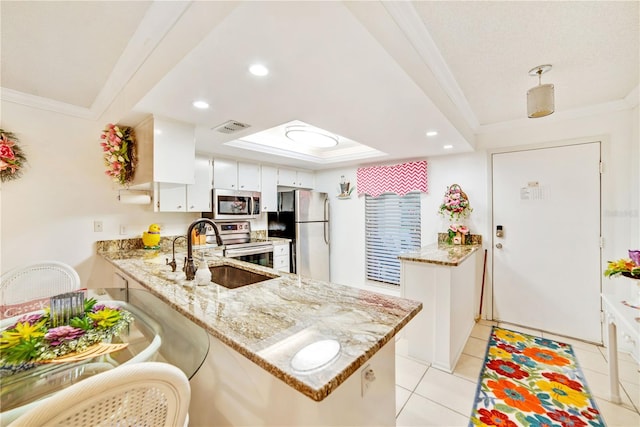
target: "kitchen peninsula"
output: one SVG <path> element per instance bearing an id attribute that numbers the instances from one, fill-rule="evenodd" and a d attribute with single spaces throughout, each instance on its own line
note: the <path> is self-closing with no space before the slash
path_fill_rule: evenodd
<path id="1" fill-rule="evenodd" d="M 439 242 L 425 246 L 415 251 L 401 254 L 398 258 L 401 262 L 401 295 L 406 298 L 422 302 L 425 308 L 407 328 L 405 332 L 408 343 L 408 355 L 449 373 L 452 372 L 474 325 L 476 302 L 479 301 L 478 291 L 480 264 L 478 255 L 481 247 L 481 236 L 473 236 L 473 245 L 456 245 L 445 243 L 443 236 L 439 236 Z"/>
<path id="2" fill-rule="evenodd" d="M 268 276 L 268 280 L 234 289 L 228 289 L 215 283 L 194 287 L 194 281 L 186 281 L 179 261 L 176 273 L 164 263 L 171 258 L 171 249 L 145 250 L 121 242 L 98 242 L 98 252 L 114 269 L 114 273 L 125 277 L 131 287 L 141 286 L 165 301 L 174 309 L 209 332 L 210 350 L 207 359 L 191 382 L 190 425 L 395 425 L 395 335 L 423 308 L 421 303 L 303 277 L 231 259 L 205 254 L 209 267 L 224 265 L 238 267 Z M 176 248 L 176 259 L 182 260 L 185 250 Z"/>

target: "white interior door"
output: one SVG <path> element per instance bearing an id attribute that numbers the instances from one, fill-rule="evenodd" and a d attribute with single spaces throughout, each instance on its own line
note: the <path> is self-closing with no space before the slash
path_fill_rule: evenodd
<path id="1" fill-rule="evenodd" d="M 493 319 L 598 343 L 602 342 L 600 319 L 600 264 L 600 142 L 585 144 L 494 154 L 492 158 L 493 206 Z M 497 226 L 502 226 L 504 236 L 496 237 Z"/>

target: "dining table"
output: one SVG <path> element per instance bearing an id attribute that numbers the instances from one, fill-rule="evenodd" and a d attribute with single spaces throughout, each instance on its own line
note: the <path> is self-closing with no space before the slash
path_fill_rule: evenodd
<path id="1" fill-rule="evenodd" d="M 20 369 L 9 369 L 5 366 L 0 367 L 0 426 L 5 426 L 29 409 L 34 407 L 57 392 L 99 373 L 127 364 L 149 361 L 159 361 L 173 364 L 182 370 L 188 378 L 192 378 L 205 360 L 209 350 L 209 339 L 206 331 L 200 326 L 178 313 L 163 301 L 146 290 L 125 288 L 85 289 L 86 298 L 95 298 L 98 304 L 109 306 L 116 306 L 129 312 L 133 319 L 118 335 L 111 338 L 110 344 L 123 344 L 121 350 L 87 359 L 60 363 L 32 363 Z M 0 331 L 14 324 L 22 315 L 4 319 L 0 322 Z"/>

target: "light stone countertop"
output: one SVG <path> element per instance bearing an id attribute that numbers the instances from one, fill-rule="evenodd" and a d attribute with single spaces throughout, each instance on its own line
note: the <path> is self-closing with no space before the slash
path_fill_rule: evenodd
<path id="1" fill-rule="evenodd" d="M 171 259 L 171 249 L 149 250 L 128 248 L 126 244 L 99 244 L 98 253 L 120 270 L 134 279 L 173 308 L 207 330 L 210 334 L 295 389 L 316 401 L 321 401 L 325 398 L 397 334 L 423 308 L 420 302 L 380 294 L 351 287 L 309 279 L 232 259 L 207 255 L 208 266 L 233 265 L 268 275 L 273 279 L 230 290 L 214 283 L 203 286 L 193 286 L 194 281 L 186 281 L 181 270 L 185 252 L 183 248 L 176 247 L 177 272 L 173 272 L 165 263 L 165 258 Z M 291 366 L 291 360 L 299 350 L 307 345 L 325 339 L 334 339 L 340 343 L 340 355 L 327 366 L 312 372 L 296 372 Z"/>
<path id="2" fill-rule="evenodd" d="M 470 256 L 483 246 L 479 244 L 463 245 L 455 245 L 443 243 L 435 243 L 421 247 L 419 250 L 403 253 L 397 257 L 402 261 L 408 261 L 426 263 L 448 266 L 458 266 Z"/>

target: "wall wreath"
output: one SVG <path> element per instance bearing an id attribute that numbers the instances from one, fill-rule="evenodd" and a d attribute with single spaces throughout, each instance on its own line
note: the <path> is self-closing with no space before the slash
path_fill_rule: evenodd
<path id="1" fill-rule="evenodd" d="M 103 131 L 101 136 L 104 155 L 104 161 L 106 168 L 105 174 L 121 185 L 125 185 L 133 179 L 136 161 L 136 156 L 134 132 L 133 128 L 124 126 L 120 126 L 109 123 Z"/>
<path id="2" fill-rule="evenodd" d="M 3 182 L 19 178 L 22 173 L 24 165 L 26 162 L 26 157 L 23 151 L 18 144 L 18 140 L 14 133 L 0 129 L 0 180 Z"/>

